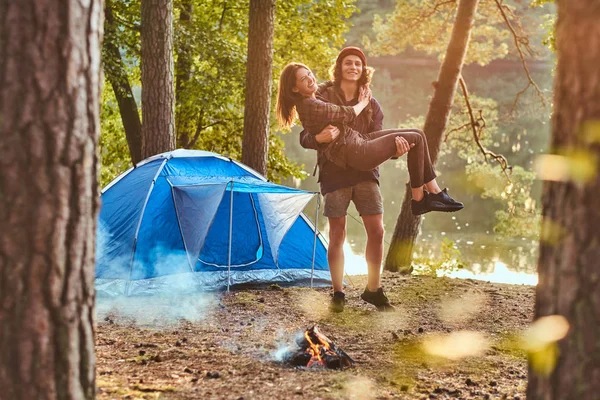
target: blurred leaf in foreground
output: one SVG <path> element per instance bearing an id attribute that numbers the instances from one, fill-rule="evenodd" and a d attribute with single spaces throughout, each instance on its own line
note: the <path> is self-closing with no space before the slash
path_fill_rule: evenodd
<path id="1" fill-rule="evenodd" d="M 541 155 L 537 157 L 534 167 L 540 179 L 552 181 L 574 181 L 578 183 L 585 183 L 595 178 L 597 174 L 597 158 L 593 153 L 585 149 L 570 149 L 557 154 L 551 154 Z"/>
<path id="2" fill-rule="evenodd" d="M 531 367 L 536 374 L 543 376 L 549 376 L 555 368 L 559 354 L 557 342 L 562 339 L 567 335 L 569 328 L 569 322 L 562 316 L 556 315 L 538 318 L 523 335 L 522 340 L 522 346 L 527 352 Z"/>

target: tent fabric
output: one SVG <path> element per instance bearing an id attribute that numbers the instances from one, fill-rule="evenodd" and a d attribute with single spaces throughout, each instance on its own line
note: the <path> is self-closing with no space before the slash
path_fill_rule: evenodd
<path id="1" fill-rule="evenodd" d="M 277 282 L 293 283 L 308 279 L 324 282 L 330 281 L 325 244 L 313 225 L 302 212 L 315 193 L 286 187 L 269 182 L 255 171 L 240 163 L 214 153 L 191 150 L 176 150 L 146 159 L 111 182 L 102 192 L 102 208 L 100 212 L 98 228 L 98 253 L 96 269 L 96 288 L 100 295 L 135 295 L 218 289 L 233 284 Z"/>
<path id="2" fill-rule="evenodd" d="M 212 223 L 227 187 L 228 183 L 204 185 L 185 187 L 172 187 L 176 212 L 178 220 L 191 271 L 194 271 L 195 261 L 198 257 L 203 246 L 210 227 Z M 205 221 L 205 224 L 197 224 L 198 220 Z"/>

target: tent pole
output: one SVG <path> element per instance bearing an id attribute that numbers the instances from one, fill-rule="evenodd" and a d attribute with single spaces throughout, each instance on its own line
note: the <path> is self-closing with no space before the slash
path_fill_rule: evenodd
<path id="1" fill-rule="evenodd" d="M 314 237 L 313 250 L 312 260 L 311 275 L 310 287 L 312 290 L 313 286 L 314 270 L 315 263 L 316 247 L 318 232 L 318 218 L 320 202 L 320 194 L 317 194 L 316 210 L 315 215 Z"/>
<path id="2" fill-rule="evenodd" d="M 232 240 L 232 227 L 233 205 L 234 183 L 235 182 L 231 181 L 230 204 L 229 230 L 229 237 L 228 260 L 228 271 L 227 288 L 227 292 L 231 291 L 230 290 L 230 283 L 231 285 L 230 276 L 231 262 Z"/>
<path id="3" fill-rule="evenodd" d="M 126 291 L 125 295 L 129 297 L 130 293 L 132 272 L 133 272 L 134 260 L 137 246 L 138 238 L 141 226 L 147 205 L 148 205 L 149 199 L 155 187 L 156 182 L 164 167 L 171 157 L 168 157 L 163 160 L 156 173 L 152 181 L 144 202 L 137 224 L 137 226 L 135 231 L 131 257 L 130 262 L 129 275 L 128 279 L 126 283 Z"/>

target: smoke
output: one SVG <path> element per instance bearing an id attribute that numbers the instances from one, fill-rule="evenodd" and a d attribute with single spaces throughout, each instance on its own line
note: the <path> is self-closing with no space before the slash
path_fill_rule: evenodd
<path id="1" fill-rule="evenodd" d="M 303 339 L 304 335 L 304 330 L 299 330 L 293 334 L 287 334 L 282 330 L 280 330 L 278 335 L 277 344 L 277 348 L 270 352 L 270 359 L 273 361 L 282 363 L 288 360 L 289 358 L 299 347 L 297 344 Z"/>
<path id="2" fill-rule="evenodd" d="M 125 297 L 98 297 L 96 307 L 96 316 L 98 321 L 103 321 L 149 327 L 167 327 L 179 324 L 184 321 L 194 323 L 204 320 L 217 307 L 218 301 L 213 293 L 197 293 L 193 295 L 173 295 Z"/>
<path id="3" fill-rule="evenodd" d="M 185 251 L 173 251 L 158 247 L 143 260 L 136 259 L 132 266 L 131 254 L 125 254 L 119 257 L 113 257 L 120 252 L 121 245 L 118 240 L 114 240 L 109 230 L 103 222 L 99 220 L 97 235 L 97 251 L 98 257 L 96 277 L 97 300 L 96 305 L 96 316 L 98 321 L 132 324 L 142 326 L 172 326 L 182 321 L 197 322 L 204 320 L 217 305 L 218 301 L 214 293 L 199 291 L 203 286 L 196 273 L 191 272 Z M 152 277 L 148 279 L 140 278 Z"/>
<path id="4" fill-rule="evenodd" d="M 294 349 L 291 345 L 287 344 L 280 344 L 282 343 L 278 344 L 278 348 L 270 354 L 272 360 L 278 362 L 284 362 L 289 358 L 292 353 Z"/>

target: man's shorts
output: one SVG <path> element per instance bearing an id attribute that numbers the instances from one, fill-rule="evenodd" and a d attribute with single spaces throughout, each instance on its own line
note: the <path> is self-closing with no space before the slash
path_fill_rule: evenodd
<path id="1" fill-rule="evenodd" d="M 324 215 L 329 218 L 346 217 L 350 201 L 354 202 L 356 209 L 360 215 L 374 215 L 383 213 L 383 201 L 378 183 L 374 181 L 365 181 L 353 186 L 344 188 L 325 194 L 324 199 Z"/>

